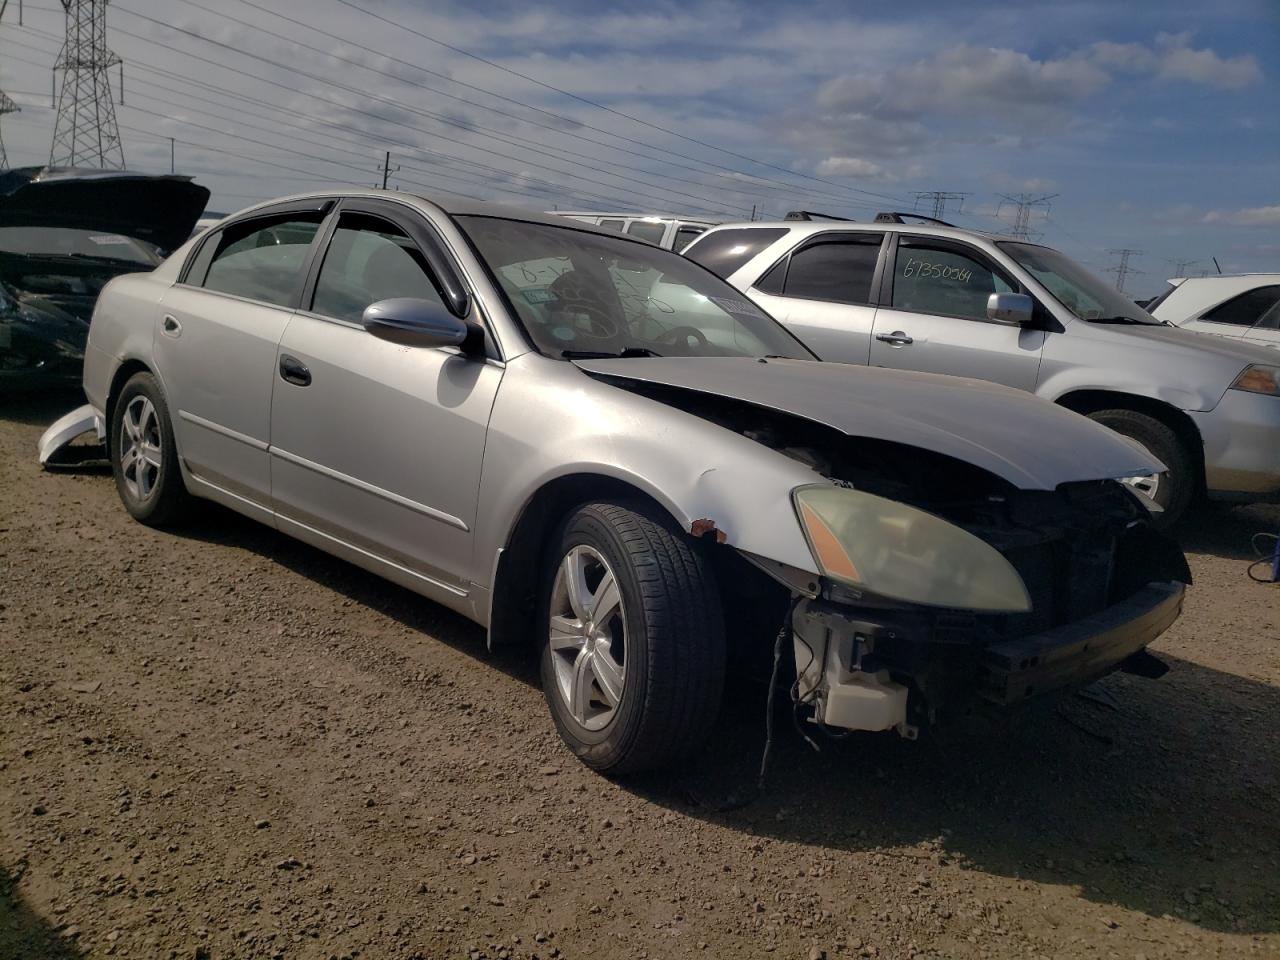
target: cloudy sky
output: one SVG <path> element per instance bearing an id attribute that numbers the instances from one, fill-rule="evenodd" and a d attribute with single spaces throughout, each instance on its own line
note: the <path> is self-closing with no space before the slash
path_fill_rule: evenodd
<path id="1" fill-rule="evenodd" d="M 116 106 L 129 167 L 167 172 L 173 136 L 177 168 L 211 187 L 214 210 L 231 211 L 264 198 L 339 183 L 375 184 L 384 149 L 392 151 L 392 182 L 419 193 L 432 190 L 548 208 L 676 210 L 734 220 L 804 208 L 868 219 L 879 209 L 913 209 L 916 191 L 966 192 L 962 210 L 951 204 L 948 219 L 996 231 L 1014 215 L 1003 195 L 1054 196 L 1031 220 L 1045 241 L 1103 271 L 1121 246 L 1138 249 L 1130 293 L 1155 293 L 1178 261 L 1194 261 L 1187 271 L 1213 270 L 1212 256 L 1228 271 L 1280 269 L 1280 7 L 1278 0 L 1057 0 L 1053 2 L 775 3 L 696 0 L 427 3 L 400 0 L 111 0 L 107 42 L 124 60 L 124 106 Z M 0 29 L 0 85 L 23 109 L 0 122 L 11 165 L 47 162 L 52 129 L 50 71 L 63 35 L 63 15 L 55 0 L 27 0 L 21 28 L 11 0 Z"/>

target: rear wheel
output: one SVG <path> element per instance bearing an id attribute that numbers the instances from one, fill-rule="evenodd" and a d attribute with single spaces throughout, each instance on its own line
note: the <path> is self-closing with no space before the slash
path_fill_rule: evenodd
<path id="1" fill-rule="evenodd" d="M 141 371 L 127 381 L 114 405 L 110 433 L 110 459 L 118 492 L 127 510 L 136 520 L 151 526 L 161 527 L 177 521 L 192 499 L 186 489 L 179 468 L 175 441 L 166 400 L 154 376 Z"/>
<path id="2" fill-rule="evenodd" d="M 704 740 L 718 712 L 724 683 L 725 654 L 722 612 L 713 574 L 689 542 L 644 504 L 590 503 L 572 512 L 546 555 L 540 596 L 541 670 L 544 692 L 560 735 L 582 762 L 602 772 L 629 773 L 663 766 L 691 752 Z"/>
<path id="3" fill-rule="evenodd" d="M 1145 414 L 1125 409 L 1108 409 L 1089 414 L 1090 418 L 1133 440 L 1166 465 L 1168 473 L 1126 479 L 1125 483 L 1154 500 L 1164 509 L 1153 521 L 1153 525 L 1161 529 L 1166 529 L 1178 521 L 1193 500 L 1198 479 L 1193 458 L 1180 438 L 1167 424 Z"/>

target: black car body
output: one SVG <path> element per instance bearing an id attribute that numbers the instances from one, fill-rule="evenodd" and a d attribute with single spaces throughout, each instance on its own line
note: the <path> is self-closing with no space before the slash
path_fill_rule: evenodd
<path id="1" fill-rule="evenodd" d="M 79 169 L 23 168 L 0 173 L 0 390 L 13 391 L 79 385 L 88 325 L 99 294 L 107 282 L 120 274 L 150 271 L 188 238 L 208 200 L 210 191 L 184 176 Z"/>

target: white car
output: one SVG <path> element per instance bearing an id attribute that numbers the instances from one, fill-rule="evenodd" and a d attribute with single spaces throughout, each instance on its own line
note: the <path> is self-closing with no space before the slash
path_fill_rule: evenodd
<path id="1" fill-rule="evenodd" d="M 1259 344 L 1280 350 L 1280 273 L 1169 279 L 1170 288 L 1150 303 L 1147 309 L 1157 318 L 1190 330 Z"/>
<path id="2" fill-rule="evenodd" d="M 715 226 L 717 222 L 669 215 L 651 215 L 632 213 L 618 213 L 579 211 L 553 211 L 558 215 L 588 223 L 644 240 L 664 248 L 680 252 L 708 229 Z"/>

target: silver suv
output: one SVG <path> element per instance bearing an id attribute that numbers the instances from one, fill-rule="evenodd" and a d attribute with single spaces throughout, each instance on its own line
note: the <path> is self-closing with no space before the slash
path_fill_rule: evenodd
<path id="1" fill-rule="evenodd" d="M 1280 365 L 1274 351 L 1249 344 L 1194 335 L 1161 322 L 1067 256 L 1051 248 L 939 224 L 903 222 L 908 215 L 882 214 L 872 223 L 809 219 L 722 225 L 708 231 L 683 252 L 722 277 L 786 325 L 824 360 L 971 377 L 1008 384 L 1086 415 L 1133 439 L 1167 466 L 1168 472 L 1134 480 L 1134 486 L 1164 507 L 1164 523 L 1173 523 L 1201 489 L 1214 499 L 1249 501 L 1280 499 Z"/>

